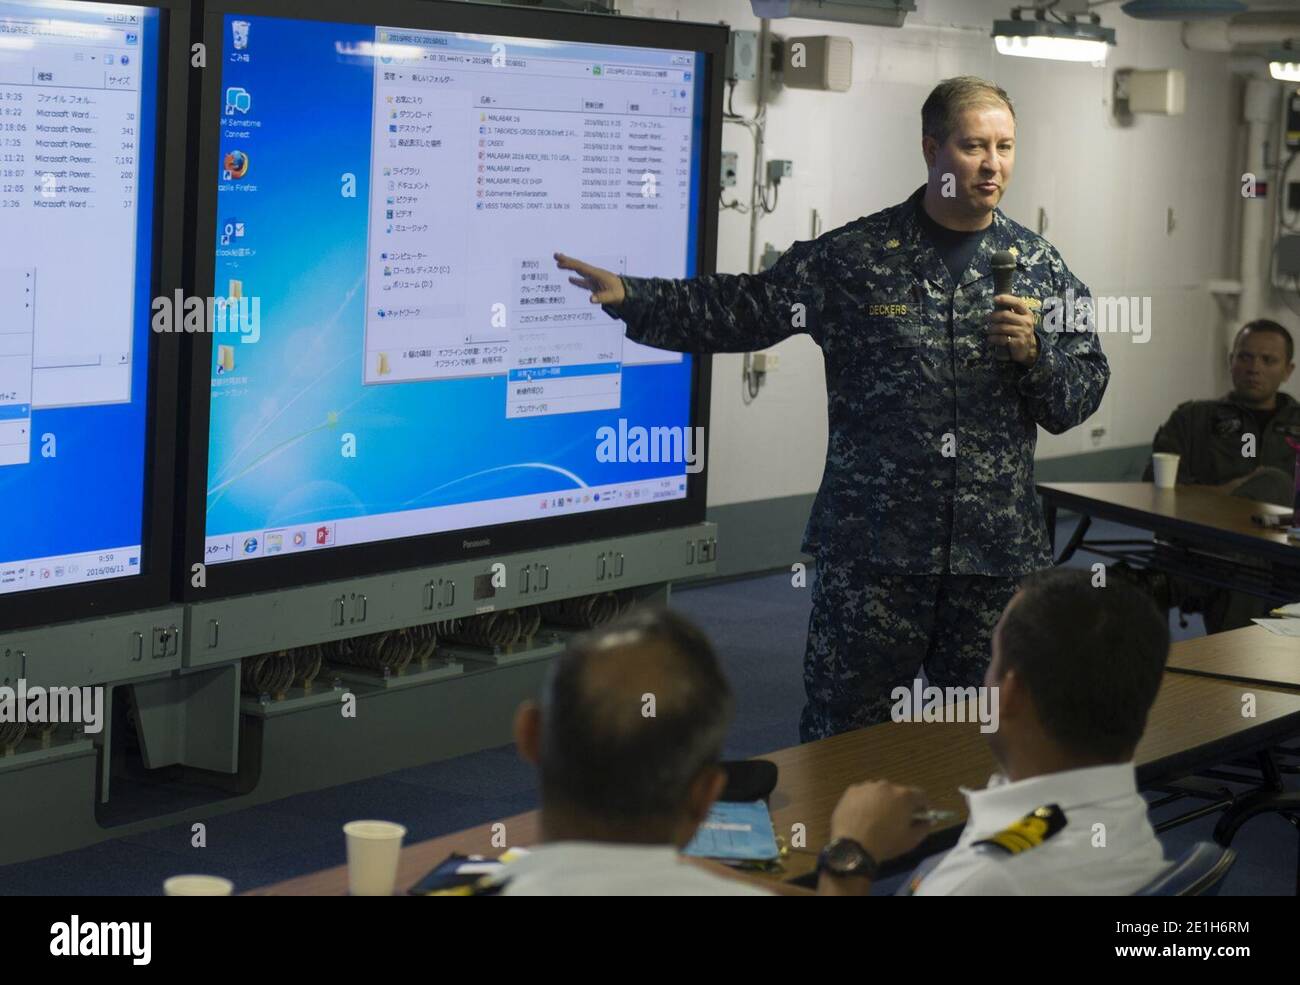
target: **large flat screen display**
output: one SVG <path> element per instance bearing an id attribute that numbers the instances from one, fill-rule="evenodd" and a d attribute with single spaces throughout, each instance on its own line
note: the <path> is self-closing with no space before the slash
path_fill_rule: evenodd
<path id="1" fill-rule="evenodd" d="M 46 0 L 0 3 L 0 310 L 0 629 L 42 618 L 87 616 L 113 606 L 165 601 L 147 597 L 145 582 L 166 589 L 165 559 L 170 550 L 170 513 L 156 511 L 151 480 L 172 481 L 171 463 L 170 430 L 154 418 L 158 400 L 151 384 L 163 348 L 170 344 L 151 332 L 152 300 L 169 279 L 160 273 L 164 117 L 169 29 L 176 27 L 166 7 Z M 97 586 L 101 591 L 59 595 L 73 586 Z"/>
<path id="2" fill-rule="evenodd" d="M 272 4 L 209 8 L 209 51 L 220 51 L 205 98 L 199 233 L 208 240 L 197 282 L 208 287 L 207 325 L 193 383 L 208 394 L 206 421 L 196 415 L 202 561 L 227 589 L 254 588 L 623 530 L 644 529 L 703 517 L 702 361 L 635 344 L 551 259 L 558 250 L 630 275 L 687 276 L 711 270 L 716 209 L 713 57 L 725 42 L 725 29 L 451 4 L 312 5 L 313 19 L 282 16 Z"/>

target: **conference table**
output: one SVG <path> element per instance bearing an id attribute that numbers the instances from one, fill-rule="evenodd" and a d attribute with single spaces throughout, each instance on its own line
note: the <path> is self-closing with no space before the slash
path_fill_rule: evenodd
<path id="1" fill-rule="evenodd" d="M 1171 648 L 1167 669 L 1171 671 L 1282 689 L 1287 688 L 1300 690 L 1300 638 L 1277 635 L 1259 625 L 1183 641 Z"/>
<path id="2" fill-rule="evenodd" d="M 1041 498 L 1056 563 L 1065 563 L 1079 550 L 1144 567 L 1152 567 L 1192 580 L 1257 596 L 1281 604 L 1300 600 L 1300 544 L 1289 541 L 1284 527 L 1264 527 L 1254 517 L 1283 517 L 1293 512 L 1288 508 L 1224 494 L 1204 485 L 1179 485 L 1172 489 L 1158 489 L 1150 482 L 1089 482 L 1085 483 L 1038 483 L 1036 489 Z M 1142 541 L 1086 538 L 1093 520 L 1107 520 L 1152 533 L 1152 539 Z M 1079 514 L 1079 521 L 1064 548 L 1057 554 L 1055 532 L 1058 513 L 1062 509 Z"/>
<path id="3" fill-rule="evenodd" d="M 967 815 L 960 788 L 983 787 L 996 766 L 977 722 L 891 722 L 779 751 L 764 757 L 778 764 L 779 779 L 770 801 L 775 832 L 789 842 L 800 824 L 805 834 L 804 847 L 791 848 L 780 871 L 765 878 L 786 880 L 809 876 L 815 869 L 817 851 L 828 840 L 831 812 L 847 785 L 879 777 L 925 789 L 933 807 L 956 812 L 953 820 L 936 828 L 921 848 L 892 867 L 903 871 L 916 860 L 954 844 Z M 1300 732 L 1300 689 L 1261 686 L 1176 670 L 1165 675 L 1136 758 L 1139 786 L 1148 787 L 1189 774 L 1203 767 L 1270 748 Z M 396 892 L 403 893 L 453 853 L 497 856 L 505 844 L 526 847 L 539 839 L 538 816 L 535 810 L 404 847 L 399 864 Z M 250 891 L 247 895 L 347 895 L 347 866 L 339 866 Z M 1242 717 L 1243 692 L 1254 693 L 1255 717 Z"/>
<path id="4" fill-rule="evenodd" d="M 1171 672 L 1235 683 L 1245 693 L 1260 687 L 1300 691 L 1300 638 L 1277 635 L 1258 625 L 1182 642 L 1173 648 L 1167 666 Z M 1215 827 L 1214 838 L 1220 844 L 1230 844 L 1243 825 L 1261 814 L 1274 813 L 1300 815 L 1300 793 L 1286 790 L 1282 777 L 1283 763 L 1293 766 L 1300 757 L 1300 747 L 1281 748 L 1256 751 L 1257 776 L 1241 772 L 1242 762 L 1229 764 L 1237 770 L 1214 769 L 1201 771 L 1201 778 L 1249 785 L 1244 793 L 1229 794 Z M 1297 857 L 1297 892 L 1300 893 L 1300 861 Z"/>

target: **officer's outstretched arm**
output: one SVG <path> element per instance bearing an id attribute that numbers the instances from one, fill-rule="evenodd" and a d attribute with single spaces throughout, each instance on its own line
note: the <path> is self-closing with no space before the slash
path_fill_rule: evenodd
<path id="1" fill-rule="evenodd" d="M 828 285 L 824 278 L 821 240 L 796 242 L 771 268 L 759 274 L 715 274 L 686 279 L 622 277 L 625 297 L 620 304 L 603 306 L 610 315 L 625 320 L 628 338 L 657 348 L 687 352 L 743 352 L 765 348 L 795 334 L 808 333 L 821 344 L 821 314 Z"/>
<path id="2" fill-rule="evenodd" d="M 1083 422 L 1097 410 L 1108 383 L 1110 371 L 1091 317 L 1087 317 L 1087 331 L 1078 330 L 1083 319 L 1058 319 L 1054 328 L 1041 323 L 1037 331 L 1039 354 L 1035 363 L 1022 377 L 1019 386 L 1035 421 L 1050 433 L 1059 434 Z M 1074 298 L 1092 299 L 1087 288 L 1065 269 L 1066 284 L 1072 288 Z M 1072 296 L 1060 291 L 1058 297 Z"/>

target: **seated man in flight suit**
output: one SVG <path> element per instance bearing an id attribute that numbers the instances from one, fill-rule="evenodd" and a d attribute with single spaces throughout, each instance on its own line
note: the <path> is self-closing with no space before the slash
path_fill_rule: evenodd
<path id="1" fill-rule="evenodd" d="M 1296 453 L 1286 439 L 1300 440 L 1300 403 L 1278 390 L 1293 373 L 1294 342 L 1289 331 L 1277 322 L 1261 319 L 1247 323 L 1237 332 L 1229 362 L 1233 390 L 1220 399 L 1188 401 L 1178 406 L 1153 439 L 1153 452 L 1170 452 L 1180 454 L 1177 482 L 1208 485 L 1226 494 L 1290 507 L 1293 502 Z M 1265 616 L 1272 604 L 1243 593 L 1197 585 L 1180 579 L 1171 579 L 1169 601 L 1186 612 L 1202 611 L 1208 633 L 1249 626 L 1252 617 Z M 1150 482 L 1154 472 L 1150 463 L 1143 478 Z"/>

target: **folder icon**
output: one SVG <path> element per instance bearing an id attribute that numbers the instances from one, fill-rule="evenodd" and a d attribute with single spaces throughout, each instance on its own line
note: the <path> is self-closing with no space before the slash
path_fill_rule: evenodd
<path id="1" fill-rule="evenodd" d="M 233 301 L 243 297 L 242 282 L 241 280 L 230 279 L 229 284 L 228 298 Z"/>
<path id="2" fill-rule="evenodd" d="M 378 354 L 377 375 L 387 375 L 391 372 L 388 355 L 382 352 Z"/>
<path id="3" fill-rule="evenodd" d="M 217 371 L 219 375 L 227 373 L 233 372 L 235 364 L 234 357 L 235 350 L 233 346 L 227 345 L 219 345 L 217 348 Z"/>

